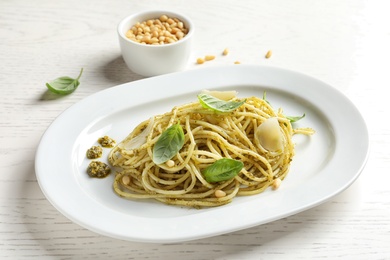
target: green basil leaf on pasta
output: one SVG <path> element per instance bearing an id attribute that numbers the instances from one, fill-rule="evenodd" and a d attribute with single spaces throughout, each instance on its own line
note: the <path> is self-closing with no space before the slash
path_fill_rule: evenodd
<path id="1" fill-rule="evenodd" d="M 245 103 L 245 100 L 239 101 L 226 101 L 219 99 L 207 94 L 199 94 L 198 97 L 199 101 L 203 107 L 217 112 L 231 112 L 238 108 L 243 104 Z"/>
<path id="2" fill-rule="evenodd" d="M 244 166 L 243 162 L 236 160 L 227 158 L 223 158 L 216 161 L 211 165 L 209 166 L 202 172 L 204 177 L 207 182 L 212 183 L 216 182 L 225 181 L 234 178 L 241 170 Z"/>
<path id="3" fill-rule="evenodd" d="M 301 116 L 286 116 L 287 119 L 292 123 L 296 122 L 300 120 L 305 117 L 305 113 Z"/>
<path id="4" fill-rule="evenodd" d="M 46 83 L 47 88 L 52 92 L 58 94 L 62 95 L 66 95 L 71 93 L 76 90 L 80 83 L 79 80 L 83 72 L 83 67 L 80 72 L 78 77 L 76 79 L 66 76 L 60 77 L 51 81 L 48 83 Z"/>
<path id="5" fill-rule="evenodd" d="M 164 163 L 169 160 L 177 154 L 184 145 L 184 133 L 180 123 L 176 123 L 178 124 L 173 125 L 164 131 L 159 138 L 153 148 L 153 162 L 158 165 Z"/>
<path id="6" fill-rule="evenodd" d="M 298 121 L 305 117 L 305 114 L 301 115 L 303 116 L 286 116 L 286 117 L 290 122 L 291 123 L 297 122 Z M 263 98 L 262 99 L 267 103 L 270 105 L 271 105 L 269 101 L 268 101 L 266 97 L 266 93 L 264 90 L 263 94 Z"/>

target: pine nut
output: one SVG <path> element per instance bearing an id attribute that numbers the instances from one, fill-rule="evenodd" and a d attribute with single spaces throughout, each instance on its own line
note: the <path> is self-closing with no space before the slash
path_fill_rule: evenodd
<path id="1" fill-rule="evenodd" d="M 175 21 L 171 18 L 169 18 L 165 21 L 169 24 L 172 25 L 174 22 Z"/>
<path id="2" fill-rule="evenodd" d="M 214 60 L 215 58 L 215 56 L 213 55 L 206 55 L 205 58 L 206 61 Z"/>
<path id="3" fill-rule="evenodd" d="M 159 20 L 160 18 L 160 21 L 164 22 L 168 20 L 168 17 L 165 15 L 161 15 L 163 16 L 160 16 Z"/>
<path id="4" fill-rule="evenodd" d="M 125 185 L 129 185 L 130 183 L 130 177 L 126 175 L 125 174 L 122 178 L 122 183 Z"/>
<path id="5" fill-rule="evenodd" d="M 265 58 L 268 59 L 272 56 L 272 50 L 270 50 L 266 53 Z"/>
<path id="6" fill-rule="evenodd" d="M 222 190 L 216 190 L 215 193 L 215 197 L 220 198 L 225 197 L 226 196 L 226 192 L 225 192 Z"/>
<path id="7" fill-rule="evenodd" d="M 197 60 L 197 64 L 202 64 L 206 61 L 202 58 L 198 58 Z"/>
<path id="8" fill-rule="evenodd" d="M 178 39 L 182 39 L 184 37 L 184 33 L 180 31 L 178 31 L 177 33 L 176 31 L 176 36 Z"/>
<path id="9" fill-rule="evenodd" d="M 128 30 L 126 33 L 126 37 L 130 38 L 134 36 L 134 34 L 132 30 Z"/>
<path id="10" fill-rule="evenodd" d="M 272 189 L 274 190 L 278 189 L 281 184 L 281 182 L 282 182 L 280 178 L 278 178 L 274 180 L 272 184 Z"/>
<path id="11" fill-rule="evenodd" d="M 225 56 L 228 55 L 229 51 L 229 49 L 225 48 L 222 54 Z"/>
<path id="12" fill-rule="evenodd" d="M 153 20 L 149 20 L 145 23 L 149 26 L 152 26 L 153 24 Z"/>
<path id="13" fill-rule="evenodd" d="M 176 163 L 172 160 L 168 160 L 165 164 L 170 168 L 172 168 L 175 164 Z"/>

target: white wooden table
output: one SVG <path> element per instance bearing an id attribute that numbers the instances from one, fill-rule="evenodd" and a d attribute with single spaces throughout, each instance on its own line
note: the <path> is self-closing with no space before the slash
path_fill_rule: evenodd
<path id="1" fill-rule="evenodd" d="M 390 15 L 387 1 L 344 0 L 308 1 L 204 0 L 168 1 L 136 0 L 132 1 L 38 0 L 6 0 L 0 2 L 0 224 L 0 259 L 262 259 L 315 259 L 319 258 L 362 259 L 390 259 L 390 125 L 389 121 L 390 53 Z M 326 203 L 302 213 L 249 229 L 211 238 L 166 245 L 127 242 L 99 235 L 73 223 L 56 210 L 44 196 L 38 185 L 34 169 L 35 152 L 44 131 L 59 114 L 71 105 L 96 92 L 122 83 L 143 79 L 127 69 L 120 55 L 116 27 L 121 18 L 131 13 L 150 8 L 160 8 L 181 11 L 193 19 L 197 29 L 192 58 L 187 70 L 229 64 L 239 60 L 242 64 L 269 65 L 298 71 L 327 82 L 346 94 L 359 109 L 367 122 L 370 135 L 370 157 L 364 170 L 356 182 L 346 190 Z M 62 75 L 76 75 L 83 66 L 84 72 L 79 89 L 72 94 L 60 98 L 46 91 L 45 82 Z M 224 59 L 217 59 L 202 65 L 195 65 L 196 58 L 208 54 L 220 54 L 224 48 L 230 48 L 230 55 Z M 263 57 L 270 48 L 274 55 L 268 60 Z"/>

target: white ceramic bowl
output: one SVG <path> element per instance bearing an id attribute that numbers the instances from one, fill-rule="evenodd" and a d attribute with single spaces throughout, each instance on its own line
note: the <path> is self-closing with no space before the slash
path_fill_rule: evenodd
<path id="1" fill-rule="evenodd" d="M 187 65 L 190 57 L 192 45 L 192 40 L 194 32 L 194 26 L 189 18 L 181 14 L 169 11 L 160 10 L 158 11 L 146 11 L 130 15 L 123 19 L 118 26 L 118 33 L 120 46 L 123 58 L 130 70 L 140 75 L 149 77 L 183 70 Z M 159 18 L 159 17 L 164 14 L 172 18 L 175 17 L 182 21 L 188 29 L 188 33 L 181 39 L 176 42 L 168 44 L 160 45 L 141 44 L 127 38 L 125 34 L 130 28 L 138 22 L 142 22 L 151 19 Z"/>

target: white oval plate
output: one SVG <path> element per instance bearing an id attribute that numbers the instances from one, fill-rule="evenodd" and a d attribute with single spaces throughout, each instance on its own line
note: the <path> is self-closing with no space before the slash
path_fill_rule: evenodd
<path id="1" fill-rule="evenodd" d="M 65 111 L 52 123 L 43 136 L 37 151 L 35 168 L 39 184 L 47 199 L 63 214 L 76 223 L 95 232 L 119 239 L 143 242 L 164 243 L 184 241 L 213 236 L 251 227 L 272 221 L 303 211 L 326 201 L 347 188 L 360 175 L 368 156 L 369 144 L 367 128 L 361 115 L 352 103 L 342 94 L 332 87 L 320 81 L 302 74 L 277 68 L 240 65 L 193 70 L 145 79 L 113 87 L 90 96 L 75 104 Z M 260 96 L 266 91 L 268 99 L 274 108 L 283 107 L 285 115 L 307 115 L 296 125 L 311 127 L 317 131 L 314 136 L 294 136 L 296 144 L 296 155 L 293 160 L 290 172 L 278 190 L 274 191 L 270 189 L 259 195 L 235 198 L 233 202 L 225 206 L 198 210 L 165 205 L 151 200 L 133 201 L 120 198 L 112 191 L 113 176 L 102 179 L 92 179 L 85 173 L 89 161 L 85 156 L 86 150 L 94 144 L 100 136 L 107 135 L 120 142 L 137 124 L 153 115 L 170 111 L 173 106 L 196 100 L 196 96 L 202 89 L 231 90 L 238 90 L 239 97 Z M 104 161 L 109 150 L 105 149 Z"/>

